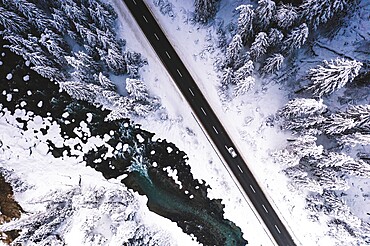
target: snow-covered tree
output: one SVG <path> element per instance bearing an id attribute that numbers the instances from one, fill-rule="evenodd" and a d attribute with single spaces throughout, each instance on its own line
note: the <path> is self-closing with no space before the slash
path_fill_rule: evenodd
<path id="1" fill-rule="evenodd" d="M 283 41 L 283 51 L 287 53 L 290 53 L 295 50 L 299 48 L 305 43 L 308 36 L 309 32 L 307 25 L 304 23 L 299 26 L 294 28 L 293 29 L 287 36 Z"/>
<path id="2" fill-rule="evenodd" d="M 304 189 L 312 192 L 321 193 L 323 192 L 323 188 L 320 185 L 316 180 L 311 178 L 308 173 L 304 169 L 301 164 L 296 166 L 290 167 L 289 167 L 284 170 L 284 172 L 290 179 L 290 186 L 293 186 L 295 190 L 302 190 Z"/>
<path id="3" fill-rule="evenodd" d="M 298 117 L 304 117 L 314 115 L 319 115 L 326 111 L 327 107 L 324 103 L 322 99 L 319 100 L 303 98 L 295 98 L 287 103 L 282 109 L 280 109 L 278 114 L 283 117 L 287 119 Z"/>
<path id="4" fill-rule="evenodd" d="M 277 71 L 281 68 L 282 65 L 284 60 L 284 56 L 279 53 L 272 55 L 266 59 L 264 64 L 261 70 L 263 74 L 271 74 Z"/>
<path id="5" fill-rule="evenodd" d="M 279 47 L 281 44 L 284 37 L 284 34 L 279 30 L 275 28 L 271 28 L 268 33 L 268 41 L 271 46 L 275 47 Z"/>
<path id="6" fill-rule="evenodd" d="M 276 13 L 275 20 L 277 24 L 277 26 L 284 30 L 288 30 L 297 20 L 298 16 L 298 13 L 296 7 L 295 7 L 290 4 L 284 5 L 286 4 L 282 4 L 278 6 Z"/>
<path id="7" fill-rule="evenodd" d="M 261 32 L 257 34 L 255 39 L 250 48 L 250 57 L 255 61 L 261 56 L 265 54 L 269 45 L 267 33 Z"/>
<path id="8" fill-rule="evenodd" d="M 254 13 L 253 6 L 251 5 L 241 5 L 236 8 L 236 10 L 239 11 L 238 25 L 238 33 L 241 37 L 243 41 L 244 42 L 245 42 L 250 39 L 253 35 L 253 23 Z"/>
<path id="9" fill-rule="evenodd" d="M 76 23 L 75 22 L 75 26 L 78 32 L 82 39 L 86 41 L 88 45 L 92 46 L 96 46 L 97 45 L 98 37 L 91 29 L 84 26 L 80 24 Z M 102 38 L 101 35 L 100 38 Z M 103 40 L 105 40 L 104 38 Z"/>
<path id="10" fill-rule="evenodd" d="M 351 5 L 359 1 L 343 0 L 314 0 L 316 1 L 308 0 L 304 0 L 300 6 L 301 14 L 305 21 L 310 24 L 311 27 L 315 29 L 320 25 L 326 23 L 334 17 L 339 15 L 348 10 Z"/>
<path id="11" fill-rule="evenodd" d="M 269 26 L 275 15 L 276 11 L 276 6 L 274 1 L 270 0 L 259 0 L 257 8 L 255 9 L 255 13 L 254 24 L 258 29 L 260 31 L 265 31 L 268 26 Z"/>
<path id="12" fill-rule="evenodd" d="M 239 96 L 244 94 L 249 91 L 253 87 L 255 83 L 255 79 L 251 76 L 249 76 L 244 78 L 240 80 L 238 80 L 236 81 L 236 85 L 234 90 L 234 94 L 235 96 Z"/>
<path id="13" fill-rule="evenodd" d="M 312 85 L 307 88 L 312 90 L 315 95 L 321 96 L 325 94 L 329 94 L 343 87 L 348 83 L 352 81 L 358 74 L 363 64 L 360 62 L 353 60 L 353 61 L 342 58 L 336 58 L 335 60 L 327 61 L 325 59 L 323 65 L 319 65 L 315 68 L 309 70 L 308 78 L 312 81 Z"/>
<path id="14" fill-rule="evenodd" d="M 300 160 L 305 157 L 314 158 L 318 158 L 322 155 L 323 151 L 323 146 L 321 145 L 317 146 L 316 142 L 317 138 L 309 135 L 305 135 L 294 139 L 290 139 L 286 148 L 272 153 L 272 155 L 276 162 L 280 163 L 283 167 L 287 168 L 288 167 L 292 167 L 298 165 Z"/>
<path id="15" fill-rule="evenodd" d="M 223 69 L 223 71 L 221 79 L 221 84 L 224 86 L 226 86 L 230 84 L 235 83 L 234 80 L 235 78 L 233 69 L 231 67 L 227 67 Z"/>
<path id="16" fill-rule="evenodd" d="M 33 66 L 30 68 L 45 78 L 50 79 L 50 81 L 57 81 L 57 82 L 65 80 L 65 77 L 63 73 L 61 73 L 59 69 L 53 67 L 47 66 Z"/>
<path id="17" fill-rule="evenodd" d="M 126 72 L 130 78 L 138 78 L 139 76 L 139 68 L 145 65 L 147 65 L 147 61 L 144 59 L 142 57 L 140 53 L 130 51 L 126 51 L 128 52 L 125 52 L 125 59 L 127 72 Z"/>
<path id="18" fill-rule="evenodd" d="M 40 31 L 45 30 L 50 24 L 50 20 L 47 15 L 45 15 L 44 11 L 43 11 L 35 5 L 35 4 L 25 0 L 17 0 L 13 1 L 9 1 L 6 3 L 10 5 L 9 7 L 16 9 L 17 11 L 23 15 L 28 19 L 29 23 L 31 23 Z"/>
<path id="19" fill-rule="evenodd" d="M 227 47 L 226 52 L 226 60 L 227 58 L 228 63 L 232 64 L 239 58 L 241 49 L 243 48 L 243 43 L 240 35 L 238 34 L 237 34 L 233 36 L 232 40 Z"/>
<path id="20" fill-rule="evenodd" d="M 195 0 L 194 4 L 195 8 L 195 17 L 197 21 L 205 23 L 209 21 L 210 19 L 214 17 L 217 11 L 217 7 L 219 2 L 219 0 Z"/>
<path id="21" fill-rule="evenodd" d="M 350 175 L 361 177 L 366 177 L 366 178 L 370 177 L 370 164 L 365 162 L 364 161 L 360 159 L 356 160 L 346 154 L 333 152 L 329 152 L 329 153 L 320 158 L 316 164 L 319 168 L 327 167 L 331 167 L 345 174 Z"/>
<path id="22" fill-rule="evenodd" d="M 300 132 L 306 133 L 312 131 L 312 133 L 316 133 L 317 130 L 315 130 L 326 118 L 322 115 L 326 110 L 326 105 L 324 105 L 322 100 L 318 101 L 314 99 L 296 98 L 287 103 L 285 106 L 278 111 L 278 115 L 283 118 L 283 128 L 287 129 L 292 130 L 299 133 Z"/>
<path id="23" fill-rule="evenodd" d="M 113 26 L 113 21 L 116 16 L 114 14 L 112 17 L 112 12 L 103 4 L 102 4 L 98 1 L 91 1 L 90 5 L 88 9 L 90 15 L 93 19 L 95 23 L 97 23 L 99 28 L 103 30 L 107 30 Z"/>
<path id="24" fill-rule="evenodd" d="M 253 61 L 249 60 L 246 63 L 235 72 L 235 79 L 237 84 L 238 82 L 238 80 L 242 80 L 249 76 L 251 76 L 253 72 L 254 68 L 254 66 Z"/>
<path id="25" fill-rule="evenodd" d="M 112 49 L 109 48 L 107 52 L 106 52 L 102 50 L 98 49 L 99 54 L 102 60 L 105 61 L 106 65 L 108 66 L 109 70 L 110 71 L 114 72 L 116 74 L 121 74 L 125 72 L 126 70 L 126 61 L 125 61 L 123 56 L 118 50 Z"/>
<path id="26" fill-rule="evenodd" d="M 110 90 L 115 90 L 116 88 L 116 87 L 112 81 L 101 72 L 99 72 L 98 79 L 100 86 L 101 86 L 105 89 Z"/>
<path id="27" fill-rule="evenodd" d="M 53 11 L 51 15 L 53 20 L 51 22 L 52 24 L 58 32 L 63 33 L 70 27 L 68 20 L 68 18 L 66 17 L 64 12 L 58 9 L 54 8 L 51 10 Z"/>
<path id="28" fill-rule="evenodd" d="M 337 190 L 344 191 L 349 189 L 350 188 L 348 182 L 343 175 L 339 175 L 338 172 L 330 168 L 320 168 L 322 169 L 317 169 L 313 172 L 316 179 L 320 186 L 323 190 Z"/>
<path id="29" fill-rule="evenodd" d="M 20 33 L 20 34 L 25 32 L 28 28 L 27 22 L 20 16 L 15 13 L 4 8 L 0 6 L 0 26 L 2 26 L 4 30 L 6 30 L 9 32 Z"/>
<path id="30" fill-rule="evenodd" d="M 335 113 L 330 115 L 323 123 L 322 128 L 324 132 L 331 135 L 334 134 L 341 134 L 349 130 L 353 130 L 355 129 L 360 132 L 367 134 L 370 128 L 370 105 L 359 105 L 355 106 L 351 106 L 344 112 Z"/>
<path id="31" fill-rule="evenodd" d="M 127 78 L 126 81 L 126 89 L 130 96 L 131 96 L 137 100 L 147 100 L 149 96 L 145 85 L 141 80 L 137 79 L 133 79 Z"/>
<path id="32" fill-rule="evenodd" d="M 64 59 L 60 59 L 66 54 L 66 48 L 67 46 L 62 37 L 58 34 L 48 29 L 45 29 L 43 33 L 42 32 L 41 37 L 39 40 L 40 44 L 41 44 L 45 47 L 46 47 L 49 53 L 55 56 L 56 60 L 59 64 L 63 64 Z"/>
<path id="33" fill-rule="evenodd" d="M 93 84 L 89 84 L 73 81 L 62 81 L 64 82 L 59 82 L 59 83 L 61 90 L 65 91 L 73 98 L 78 99 L 76 100 L 81 100 L 93 103 L 98 95 L 100 94 L 102 90 L 97 86 L 91 85 Z"/>
<path id="34" fill-rule="evenodd" d="M 343 145 L 348 145 L 353 147 L 357 145 L 370 145 L 370 134 L 364 134 L 357 132 L 352 134 L 346 135 L 344 135 L 339 138 L 339 143 Z"/>

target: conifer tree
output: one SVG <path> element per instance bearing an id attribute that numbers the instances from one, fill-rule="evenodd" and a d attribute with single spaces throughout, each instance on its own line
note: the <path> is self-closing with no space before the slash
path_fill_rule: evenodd
<path id="1" fill-rule="evenodd" d="M 298 49 L 306 42 L 308 35 L 309 31 L 307 25 L 304 23 L 299 26 L 300 27 L 293 28 L 293 29 L 283 41 L 283 51 L 289 54 L 290 53 L 297 49 Z"/>
<path id="2" fill-rule="evenodd" d="M 246 77 L 251 76 L 254 69 L 254 66 L 253 61 L 249 60 L 241 67 L 235 72 L 235 79 L 236 81 L 245 79 Z"/>
<path id="3" fill-rule="evenodd" d="M 278 6 L 276 13 L 275 20 L 277 24 L 277 26 L 284 30 L 288 30 L 290 27 L 294 25 L 298 18 L 298 13 L 296 7 L 295 7 L 290 4 L 284 5 L 286 4 L 282 4 Z"/>
<path id="4" fill-rule="evenodd" d="M 232 68 L 231 67 L 227 67 L 225 68 L 224 69 L 222 75 L 221 82 L 223 86 L 226 86 L 230 84 L 235 83 L 234 81 L 235 79 L 234 72 Z"/>
<path id="5" fill-rule="evenodd" d="M 363 64 L 360 62 L 353 60 L 353 61 L 342 58 L 337 58 L 334 60 L 328 61 L 324 60 L 323 64 L 309 70 L 308 78 L 311 80 L 312 85 L 309 86 L 308 89 L 313 91 L 313 94 L 321 97 L 325 94 L 330 94 L 339 89 L 345 86 L 348 82 L 352 82 L 354 78 L 358 75 L 361 68 Z"/>
<path id="6" fill-rule="evenodd" d="M 324 105 L 322 100 L 317 101 L 314 99 L 296 98 L 287 103 L 283 108 L 278 111 L 278 115 L 283 118 L 283 128 L 291 130 L 298 133 L 298 132 L 305 133 L 310 132 L 313 134 L 318 133 L 318 128 L 324 121 L 326 119 L 323 115 L 327 108 L 326 105 Z"/>
<path id="7" fill-rule="evenodd" d="M 255 61 L 261 56 L 265 54 L 269 45 L 268 38 L 267 34 L 263 32 L 259 32 L 261 33 L 258 33 L 254 41 L 251 46 L 250 51 L 250 57 Z"/>
<path id="8" fill-rule="evenodd" d="M 238 61 L 239 55 L 240 57 L 240 52 L 243 46 L 241 36 L 238 34 L 236 34 L 228 46 L 226 50 L 226 58 L 229 64 L 234 64 L 237 59 Z"/>
<path id="9" fill-rule="evenodd" d="M 8 10 L 0 6 L 0 26 L 5 32 L 5 30 L 11 33 L 14 32 L 14 33 L 18 33 L 20 34 L 25 32 L 28 28 L 27 22 L 25 21 L 23 17 L 20 16 L 15 13 Z"/>
<path id="10" fill-rule="evenodd" d="M 258 5 L 255 11 L 254 25 L 256 26 L 259 31 L 265 31 L 270 24 L 274 17 L 276 10 L 276 6 L 274 1 L 270 0 L 258 0 Z"/>
<path id="11" fill-rule="evenodd" d="M 236 8 L 236 10 L 239 11 L 238 23 L 238 33 L 241 37 L 244 43 L 250 39 L 251 39 L 254 33 L 253 30 L 253 23 L 254 13 L 253 6 L 251 5 L 241 5 Z"/>
<path id="12" fill-rule="evenodd" d="M 356 106 L 351 106 L 344 112 L 335 113 L 330 115 L 323 123 L 321 127 L 325 133 L 330 135 L 341 134 L 348 132 L 352 132 L 355 130 L 359 132 L 359 133 L 363 133 L 367 134 L 370 129 L 370 105 L 358 105 Z"/>
<path id="13" fill-rule="evenodd" d="M 333 0 L 335 1 L 327 0 L 314 0 L 316 1 L 308 0 L 304 0 L 300 6 L 301 14 L 305 21 L 311 25 L 309 26 L 315 29 L 320 25 L 326 23 L 330 20 L 348 10 L 351 6 L 357 2 L 357 0 L 353 1 L 349 0 Z"/>
<path id="14" fill-rule="evenodd" d="M 253 87 L 255 83 L 255 79 L 251 76 L 248 76 L 246 77 L 236 81 L 236 86 L 234 92 L 234 96 L 239 96 L 244 94 L 249 91 Z"/>
<path id="15" fill-rule="evenodd" d="M 126 81 L 126 89 L 128 92 L 130 96 L 131 96 L 137 100 L 147 100 L 149 97 L 146 87 L 142 81 L 137 79 L 133 79 L 127 78 Z"/>
<path id="16" fill-rule="evenodd" d="M 348 145 L 353 147 L 357 145 L 370 145 L 370 134 L 363 134 L 361 133 L 357 132 L 355 133 L 341 136 L 339 140 L 339 143 L 343 145 Z"/>
<path id="17" fill-rule="evenodd" d="M 217 8 L 219 0 L 195 0 L 194 4 L 195 8 L 195 17 L 197 21 L 204 23 L 208 22 L 210 19 L 214 17 L 217 11 Z"/>
<path id="18" fill-rule="evenodd" d="M 266 59 L 264 64 L 261 70 L 263 74 L 271 74 L 277 71 L 281 68 L 282 65 L 284 60 L 284 56 L 278 53 L 276 54 L 274 54 Z"/>

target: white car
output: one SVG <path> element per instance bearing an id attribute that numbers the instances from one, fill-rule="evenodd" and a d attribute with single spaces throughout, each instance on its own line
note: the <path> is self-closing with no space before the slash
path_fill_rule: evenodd
<path id="1" fill-rule="evenodd" d="M 235 151 L 233 147 L 227 147 L 225 144 L 225 147 L 229 153 L 232 157 L 232 158 L 236 158 L 237 157 L 237 153 Z"/>

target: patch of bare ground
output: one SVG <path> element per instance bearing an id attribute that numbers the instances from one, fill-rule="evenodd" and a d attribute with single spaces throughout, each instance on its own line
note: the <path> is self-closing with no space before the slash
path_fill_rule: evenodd
<path id="1" fill-rule="evenodd" d="M 0 173 L 0 225 L 9 222 L 13 219 L 19 219 L 23 210 L 19 204 L 14 200 L 12 188 L 11 186 Z M 4 244 L 9 244 L 18 236 L 20 231 L 16 230 L 10 231 L 3 231 L 5 232 L 0 231 L 0 239 Z"/>

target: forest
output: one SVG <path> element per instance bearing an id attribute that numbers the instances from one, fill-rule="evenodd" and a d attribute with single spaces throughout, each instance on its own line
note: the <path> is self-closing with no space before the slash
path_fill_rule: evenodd
<path id="1" fill-rule="evenodd" d="M 345 201 L 357 181 L 370 179 L 370 87 L 369 34 L 352 33 L 356 41 L 331 48 L 320 40 L 331 40 L 351 28 L 351 22 L 361 8 L 369 8 L 365 0 L 319 0 L 283 1 L 261 0 L 257 1 L 241 1 L 235 10 L 236 22 L 222 27 L 218 27 L 216 47 L 222 54 L 214 64 L 214 69 L 219 74 L 218 91 L 222 98 L 230 101 L 235 98 L 248 97 L 261 81 L 278 84 L 288 92 L 288 102 L 264 122 L 290 135 L 283 148 L 270 152 L 271 156 L 289 180 L 289 189 L 303 197 L 310 220 L 326 224 L 329 228 L 327 233 L 335 238 L 337 245 L 365 245 L 370 243 L 369 219 L 356 215 Z M 114 122 L 132 117 L 145 117 L 153 112 L 163 110 L 160 99 L 150 91 L 139 73 L 149 62 L 137 51 L 127 49 L 125 40 L 116 33 L 117 15 L 111 5 L 99 0 L 1 0 L 0 11 L 0 35 L 6 42 L 5 48 L 23 58 L 33 71 L 58 85 L 61 93 L 65 92 L 74 100 L 83 101 L 104 111 L 104 122 Z M 223 1 L 219 0 L 194 0 L 192 20 L 196 27 L 212 26 Z M 171 0 L 152 0 L 163 14 L 173 17 Z M 99 165 L 91 152 L 89 164 L 101 171 L 111 167 L 106 161 Z M 321 60 L 320 49 L 331 54 Z M 348 45 L 352 47 L 348 53 L 343 47 Z M 118 87 L 124 87 L 124 92 L 118 93 Z M 142 159 L 134 155 L 139 164 Z M 218 201 L 213 201 L 217 210 Z"/>

